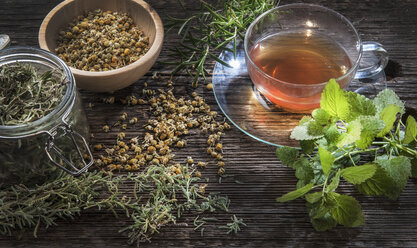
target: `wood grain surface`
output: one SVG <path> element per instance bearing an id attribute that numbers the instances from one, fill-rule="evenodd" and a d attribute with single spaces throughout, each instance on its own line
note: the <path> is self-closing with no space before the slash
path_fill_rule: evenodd
<path id="1" fill-rule="evenodd" d="M 254 140 L 233 127 L 224 138 L 224 156 L 227 162 L 227 173 L 234 177 L 225 178 L 220 185 L 216 179 L 216 168 L 213 161 L 203 174 L 211 179 L 207 190 L 227 195 L 231 200 L 230 213 L 218 213 L 214 214 L 220 224 L 227 223 L 231 213 L 244 220 L 247 225 L 242 232 L 235 235 L 226 235 L 224 231 L 212 225 L 207 226 L 203 237 L 193 230 L 192 221 L 194 217 L 192 213 L 185 215 L 181 222 L 164 228 L 156 235 L 151 243 L 144 243 L 140 247 L 417 247 L 417 180 L 410 180 L 398 201 L 361 196 L 352 187 L 344 186 L 341 190 L 358 198 L 362 205 L 367 225 L 357 228 L 338 227 L 329 232 L 315 232 L 311 226 L 302 199 L 283 204 L 277 203 L 274 198 L 294 189 L 296 181 L 293 171 L 281 165 L 274 155 L 275 148 Z M 389 53 L 392 67 L 387 72 L 392 79 L 388 83 L 388 87 L 394 89 L 406 103 L 408 110 L 413 113 L 417 113 L 417 0 L 308 0 L 303 2 L 317 3 L 338 11 L 352 21 L 364 40 L 372 40 L 382 43 Z M 128 247 L 127 238 L 118 233 L 119 229 L 127 224 L 125 219 L 114 219 L 113 214 L 92 210 L 71 221 L 58 221 L 58 226 L 39 230 L 36 240 L 29 232 L 19 239 L 12 237 L 0 237 L 0 247 L 28 247 L 32 248 L 57 247 Z M 37 35 L 40 24 L 46 15 L 61 0 L 0 0 L 0 32 L 10 35 L 13 45 L 38 46 Z M 103 133 L 101 128 L 104 124 L 115 122 L 124 110 L 130 115 L 144 116 L 143 109 L 129 107 L 117 104 L 107 105 L 103 104 L 101 98 L 109 95 L 80 91 L 85 104 L 93 103 L 95 107 L 86 109 L 92 131 L 95 135 L 94 143 L 111 144 L 118 130 L 114 129 L 109 133 Z M 163 87 L 165 83 L 152 79 L 153 72 L 159 72 L 163 80 L 169 79 L 169 69 L 157 63 L 144 78 L 127 88 L 115 93 L 116 98 L 141 91 L 146 80 L 154 87 Z M 190 147 L 183 150 L 175 157 L 179 161 L 190 155 L 197 159 L 210 161 L 205 152 L 205 139 L 198 135 L 191 134 L 188 138 Z M 179 6 L 176 0 L 149 1 L 150 5 L 157 10 L 163 21 L 167 20 L 167 15 L 178 15 Z M 191 87 L 191 79 L 182 74 L 174 79 L 175 95 L 189 94 L 195 90 Z M 168 33 L 165 38 L 164 45 L 160 58 L 166 57 L 168 48 L 174 46 L 177 38 L 173 33 Z M 214 110 L 219 110 L 212 93 L 200 86 L 196 91 L 205 97 Z M 193 10 L 198 10 L 198 1 L 187 0 L 185 5 Z M 139 135 L 144 134 L 133 129 L 127 131 L 128 135 Z M 286 4 L 294 1 L 284 0 L 279 4 Z M 236 179 L 244 184 L 235 184 Z"/>

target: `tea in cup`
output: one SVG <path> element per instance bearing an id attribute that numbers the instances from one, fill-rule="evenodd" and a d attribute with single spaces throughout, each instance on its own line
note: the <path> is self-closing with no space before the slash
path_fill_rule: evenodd
<path id="1" fill-rule="evenodd" d="M 313 109 L 320 106 L 321 93 L 329 79 L 335 78 L 342 88 L 346 87 L 354 78 L 367 78 L 377 74 L 385 67 L 388 61 L 388 55 L 381 45 L 375 42 L 362 42 L 357 31 L 349 20 L 340 14 L 330 9 L 321 6 L 309 4 L 289 4 L 272 9 L 258 17 L 249 27 L 246 33 L 244 43 L 246 65 L 252 81 L 261 94 L 275 104 L 289 111 L 296 112 Z M 360 68 L 360 61 L 364 52 L 378 53 L 379 61 L 366 68 Z"/>

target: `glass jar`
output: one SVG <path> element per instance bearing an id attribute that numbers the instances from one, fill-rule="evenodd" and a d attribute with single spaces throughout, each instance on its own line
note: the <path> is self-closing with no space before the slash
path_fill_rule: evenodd
<path id="1" fill-rule="evenodd" d="M 0 126 L 0 188 L 18 184 L 31 188 L 37 185 L 52 181 L 66 174 L 78 175 L 87 170 L 93 163 L 93 157 L 88 146 L 89 130 L 86 116 L 83 110 L 79 94 L 76 88 L 75 80 L 70 70 L 60 58 L 50 52 L 36 48 L 16 47 L 0 51 L 0 66 L 16 64 L 32 64 L 38 72 L 53 71 L 53 75 L 58 80 L 66 80 L 67 86 L 64 95 L 59 105 L 51 112 L 38 120 L 25 124 Z"/>

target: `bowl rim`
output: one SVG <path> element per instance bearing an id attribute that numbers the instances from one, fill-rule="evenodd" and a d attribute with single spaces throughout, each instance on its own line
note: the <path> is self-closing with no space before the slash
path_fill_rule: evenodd
<path id="1" fill-rule="evenodd" d="M 162 21 L 155 9 L 151 7 L 148 3 L 142 0 L 124 0 L 127 1 L 132 1 L 136 3 L 142 7 L 150 16 L 155 26 L 155 37 L 153 42 L 148 51 L 140 58 L 136 61 L 128 65 L 123 66 L 119 68 L 106 71 L 87 71 L 78 69 L 74 67 L 68 65 L 74 75 L 77 75 L 85 77 L 97 76 L 100 77 L 107 77 L 111 76 L 120 75 L 120 73 L 137 69 L 139 67 L 152 61 L 154 55 L 159 53 L 163 44 L 164 32 Z M 56 15 L 60 11 L 67 5 L 71 3 L 80 0 L 65 0 L 53 8 L 46 16 L 42 22 L 39 30 L 38 37 L 38 41 L 41 48 L 55 54 L 55 52 L 51 50 L 46 41 L 46 31 L 52 17 Z"/>

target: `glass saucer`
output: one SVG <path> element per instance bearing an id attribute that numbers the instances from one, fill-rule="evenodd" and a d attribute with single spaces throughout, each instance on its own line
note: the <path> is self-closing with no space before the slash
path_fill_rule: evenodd
<path id="1" fill-rule="evenodd" d="M 286 146 L 299 147 L 299 142 L 295 140 L 290 139 L 290 135 L 293 129 L 304 115 L 308 115 L 312 112 L 300 113 L 291 113 L 284 110 L 275 105 L 259 93 L 259 92 L 254 86 L 248 74 L 245 62 L 245 57 L 243 43 L 238 41 L 236 58 L 231 50 L 225 50 L 220 54 L 219 58 L 229 64 L 230 66 L 223 65 L 222 63 L 216 62 L 213 73 L 212 81 L 215 98 L 220 108 L 224 114 L 236 127 L 249 136 L 264 143 L 274 146 Z M 386 79 L 383 71 L 373 78 L 360 81 L 355 80 L 348 86 L 347 90 L 355 91 L 372 98 L 381 90 L 386 87 Z M 231 48 L 231 43 L 228 47 Z"/>

